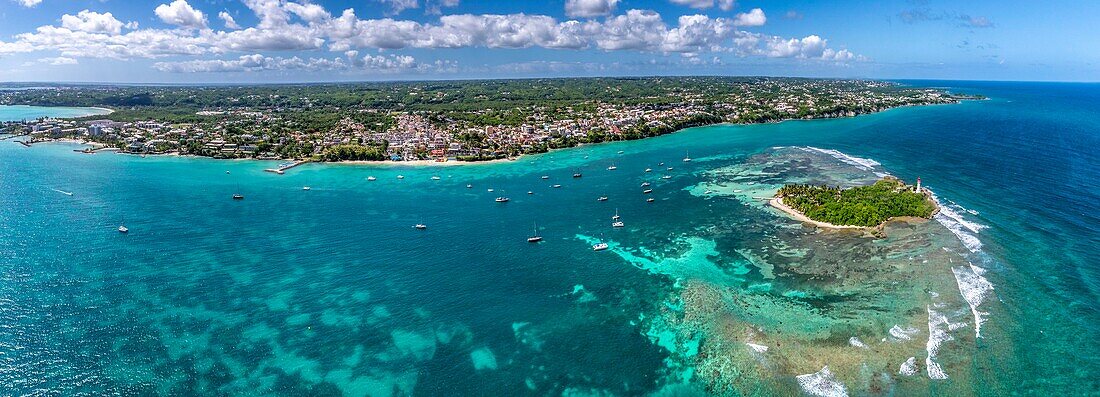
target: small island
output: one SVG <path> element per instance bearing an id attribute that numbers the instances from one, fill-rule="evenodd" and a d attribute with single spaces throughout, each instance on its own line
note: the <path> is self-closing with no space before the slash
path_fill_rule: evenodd
<path id="1" fill-rule="evenodd" d="M 871 185 L 854 187 L 845 189 L 838 187 L 791 184 L 783 186 L 770 201 L 771 205 L 790 214 L 799 220 L 828 228 L 853 229 L 870 229 L 880 233 L 886 222 L 898 218 L 918 218 L 929 219 L 937 213 L 938 207 L 928 190 L 921 188 L 919 178 L 916 186 L 907 185 L 902 181 L 894 177 L 887 176 Z"/>

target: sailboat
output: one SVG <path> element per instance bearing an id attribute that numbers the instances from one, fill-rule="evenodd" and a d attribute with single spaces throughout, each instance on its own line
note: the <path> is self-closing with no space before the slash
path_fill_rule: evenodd
<path id="1" fill-rule="evenodd" d="M 690 157 L 690 156 L 686 150 L 685 153 L 685 159 L 684 157 L 682 161 L 685 162 L 691 162 L 692 160 Z"/>
<path id="2" fill-rule="evenodd" d="M 575 170 L 575 171 L 572 176 L 574 178 L 578 178 L 582 177 L 582 173 L 578 170 Z"/>
<path id="3" fill-rule="evenodd" d="M 123 220 L 118 228 L 118 232 L 123 233 L 123 234 L 128 233 L 129 229 L 123 224 L 125 223 L 124 218 Z"/>
<path id="4" fill-rule="evenodd" d="M 233 200 L 243 200 L 244 198 L 243 194 L 239 193 L 239 185 L 238 183 L 237 190 L 238 192 L 233 194 L 232 196 Z"/>
<path id="5" fill-rule="evenodd" d="M 542 241 L 543 237 L 538 234 L 537 222 L 534 225 L 534 234 L 531 236 L 527 238 L 527 242 L 532 243 L 536 243 Z"/>
<path id="6" fill-rule="evenodd" d="M 612 165 L 607 168 L 607 170 L 617 170 L 617 168 L 614 164 L 614 162 Z"/>
<path id="7" fill-rule="evenodd" d="M 425 224 L 419 223 L 415 225 L 414 224 L 414 228 L 418 230 L 424 230 L 428 227 Z"/>
<path id="8" fill-rule="evenodd" d="M 618 210 L 616 207 L 615 214 L 614 216 L 613 214 L 612 220 L 619 220 L 620 218 L 620 216 L 618 212 Z"/>

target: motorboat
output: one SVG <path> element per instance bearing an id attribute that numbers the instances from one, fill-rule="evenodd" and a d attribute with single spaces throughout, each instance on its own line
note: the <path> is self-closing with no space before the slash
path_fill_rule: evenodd
<path id="1" fill-rule="evenodd" d="M 641 192 L 644 194 L 648 194 L 652 192 L 654 190 L 650 189 L 646 189 Z"/>
<path id="2" fill-rule="evenodd" d="M 507 197 L 502 196 L 496 198 L 495 201 L 499 203 L 505 203 L 511 200 Z"/>
<path id="3" fill-rule="evenodd" d="M 651 185 L 651 183 L 649 182 L 643 182 L 641 185 L 641 187 L 647 187 Z"/>
<path id="4" fill-rule="evenodd" d="M 311 190 L 311 187 L 309 186 L 303 186 L 302 190 L 307 191 Z"/>
<path id="5" fill-rule="evenodd" d="M 651 168 L 647 168 L 643 171 L 647 173 L 652 172 L 652 169 Z"/>
<path id="6" fill-rule="evenodd" d="M 624 223 L 621 221 L 616 221 L 612 223 L 612 227 L 617 228 L 619 228 L 624 227 Z"/>
<path id="7" fill-rule="evenodd" d="M 600 243 L 594 244 L 592 247 L 594 251 L 602 251 L 608 249 L 608 244 L 604 243 Z"/>
<path id="8" fill-rule="evenodd" d="M 653 198 L 649 198 L 645 201 L 651 203 L 655 201 Z"/>
<path id="9" fill-rule="evenodd" d="M 541 176 L 541 179 L 546 180 L 550 178 L 548 175 L 545 175 Z"/>
<path id="10" fill-rule="evenodd" d="M 369 181 L 376 181 L 377 179 L 377 178 L 373 176 L 370 176 L 366 179 Z"/>
<path id="11" fill-rule="evenodd" d="M 432 175 L 431 180 L 439 180 L 442 179 L 438 176 L 433 176 Z"/>
<path id="12" fill-rule="evenodd" d="M 550 187 L 554 188 L 561 188 L 562 185 L 558 184 L 555 184 Z"/>
<path id="13" fill-rule="evenodd" d="M 414 225 L 414 228 L 418 230 L 424 230 L 428 227 L 426 225 L 418 223 L 419 224 Z"/>
<path id="14" fill-rule="evenodd" d="M 123 234 L 128 233 L 129 229 L 125 226 L 124 225 L 120 225 L 118 228 L 118 232 L 123 233 Z"/>
<path id="15" fill-rule="evenodd" d="M 605 196 L 601 196 L 596 200 L 599 201 L 606 201 L 609 199 Z"/>

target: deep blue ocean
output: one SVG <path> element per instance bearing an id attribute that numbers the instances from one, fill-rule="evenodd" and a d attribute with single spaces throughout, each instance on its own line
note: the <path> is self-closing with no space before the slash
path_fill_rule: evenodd
<path id="1" fill-rule="evenodd" d="M 848 394 L 1012 395 L 1100 395 L 1100 84 L 905 81 L 990 98 L 951 105 L 902 108 L 855 118 L 696 128 L 648 140 L 586 146 L 494 164 L 421 167 L 309 164 L 278 175 L 262 171 L 277 162 L 75 153 L 76 144 L 0 145 L 0 395 L 626 395 L 785 394 L 792 389 L 813 392 L 794 374 L 811 374 L 827 363 Z M 834 153 L 802 161 L 839 161 L 835 167 L 890 173 L 911 182 L 918 177 L 956 217 L 903 230 L 894 236 L 934 235 L 938 238 L 876 240 L 809 229 L 725 190 L 766 153 Z M 934 261 L 953 251 L 949 265 L 894 281 L 929 301 L 897 303 L 860 295 L 861 287 L 890 289 L 873 275 L 880 260 Z M 958 271 L 968 261 L 993 288 L 972 318 Z M 713 315 L 716 327 L 685 328 L 703 308 L 685 291 L 722 295 L 733 310 Z M 898 374 L 906 356 L 925 364 L 925 355 L 944 364 L 947 379 L 937 379 L 923 366 L 909 378 Z M 936 312 L 947 312 L 954 340 L 929 353 Z M 792 265 L 771 275 L 772 263 L 784 258 L 839 275 L 827 284 Z M 858 348 L 887 357 L 882 373 L 859 374 Z M 869 252 L 891 244 L 909 244 L 906 254 L 880 256 Z M 769 302 L 768 319 L 750 313 L 757 296 Z M 904 338 L 890 329 L 908 318 L 917 318 Z M 819 317 L 839 320 L 812 330 L 804 327 Z M 527 243 L 536 223 L 544 242 Z M 734 363 L 714 370 L 721 351 Z M 612 250 L 593 252 L 594 241 L 609 242 Z M 609 227 L 616 210 L 627 226 Z M 756 174 L 779 175 L 766 163 Z M 641 182 L 651 182 L 652 193 L 642 194 Z"/>

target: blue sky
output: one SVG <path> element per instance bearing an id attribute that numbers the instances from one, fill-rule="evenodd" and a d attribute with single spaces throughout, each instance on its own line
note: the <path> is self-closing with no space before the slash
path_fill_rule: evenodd
<path id="1" fill-rule="evenodd" d="M 596 0 L 488 1 L 462 0 L 185 0 L 0 0 L 0 81 L 185 82 L 283 82 L 636 75 L 749 75 L 935 79 L 1100 81 L 1100 2 L 970 1 L 899 0 L 869 1 Z"/>

